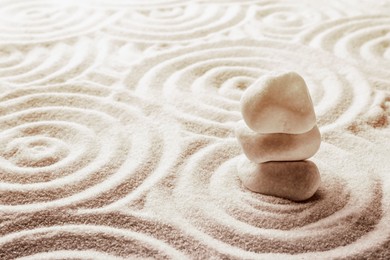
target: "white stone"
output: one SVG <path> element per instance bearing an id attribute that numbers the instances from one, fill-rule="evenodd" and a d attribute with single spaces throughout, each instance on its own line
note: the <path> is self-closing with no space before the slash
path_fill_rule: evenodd
<path id="1" fill-rule="evenodd" d="M 318 151 L 321 141 L 321 135 L 317 126 L 316 125 L 308 132 L 300 134 L 284 134 L 280 133 L 272 134 L 261 134 L 254 132 L 249 128 L 247 126 L 244 121 L 239 121 L 236 126 L 235 133 L 244 153 L 248 159 L 256 163 L 261 163 L 269 161 L 295 161 L 308 159 Z"/>
<path id="2" fill-rule="evenodd" d="M 307 132 L 313 128 L 316 122 L 315 114 L 311 98 L 305 82 L 301 76 L 294 72 L 290 72 L 279 74 L 272 74 L 262 77 L 250 86 L 243 94 L 241 98 L 241 111 L 246 124 L 254 131 L 260 133 L 280 133 L 299 134 Z"/>
<path id="3" fill-rule="evenodd" d="M 318 169 L 314 163 L 310 161 L 278 162 L 269 162 L 258 164 L 251 162 L 244 157 L 238 164 L 237 167 L 239 176 L 244 186 L 254 192 L 283 198 L 295 201 L 301 201 L 306 200 L 313 196 L 320 184 L 320 175 Z"/>

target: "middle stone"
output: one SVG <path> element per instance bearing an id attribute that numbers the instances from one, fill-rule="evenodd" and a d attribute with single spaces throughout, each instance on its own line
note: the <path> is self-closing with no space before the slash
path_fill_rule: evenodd
<path id="1" fill-rule="evenodd" d="M 235 134 L 238 139 L 243 151 L 249 160 L 256 163 L 261 163 L 269 161 L 293 161 L 304 160 L 314 155 L 319 149 L 321 141 L 321 136 L 318 127 L 315 125 L 310 131 L 300 134 L 285 134 L 281 133 L 269 134 L 264 134 L 256 133 L 247 126 L 244 121 L 239 121 L 236 126 Z"/>

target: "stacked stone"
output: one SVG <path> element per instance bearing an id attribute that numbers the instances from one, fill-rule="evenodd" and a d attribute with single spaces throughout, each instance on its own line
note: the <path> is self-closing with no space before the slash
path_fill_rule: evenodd
<path id="1" fill-rule="evenodd" d="M 245 187 L 255 192 L 285 198 L 296 201 L 301 201 L 310 198 L 318 189 L 320 182 L 319 171 L 313 162 L 306 160 L 315 154 L 320 146 L 321 138 L 319 130 L 316 124 L 316 119 L 310 95 L 305 82 L 301 76 L 294 72 L 279 74 L 273 74 L 261 78 L 248 88 L 244 93 L 241 99 L 241 110 L 244 120 L 239 122 L 235 132 L 244 153 L 249 160 L 245 158 L 238 164 L 239 175 Z"/>

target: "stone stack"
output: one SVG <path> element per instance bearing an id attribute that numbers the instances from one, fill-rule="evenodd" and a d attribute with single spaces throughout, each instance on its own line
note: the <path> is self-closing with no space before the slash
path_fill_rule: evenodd
<path id="1" fill-rule="evenodd" d="M 319 171 L 313 162 L 306 160 L 315 154 L 320 147 L 321 137 L 319 130 L 316 124 L 316 118 L 310 95 L 305 82 L 301 76 L 294 72 L 279 74 L 273 74 L 261 78 L 248 88 L 244 93 L 241 99 L 241 110 L 244 121 L 239 121 L 235 132 L 244 153 L 249 160 L 245 158 L 238 165 L 239 174 L 244 186 L 255 192 L 285 198 L 296 201 L 301 201 L 310 198 L 318 189 L 320 182 Z"/>

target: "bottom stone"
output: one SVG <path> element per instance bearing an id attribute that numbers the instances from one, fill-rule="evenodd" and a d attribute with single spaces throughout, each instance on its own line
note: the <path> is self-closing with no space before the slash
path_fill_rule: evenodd
<path id="1" fill-rule="evenodd" d="M 246 158 L 244 158 L 238 163 L 237 167 L 239 176 L 244 186 L 252 191 L 266 195 L 270 195 L 288 199 L 295 201 L 302 201 L 308 199 L 314 195 L 320 184 L 320 175 L 317 166 L 312 162 L 307 160 L 303 161 L 269 162 L 257 164 L 250 161 Z"/>

